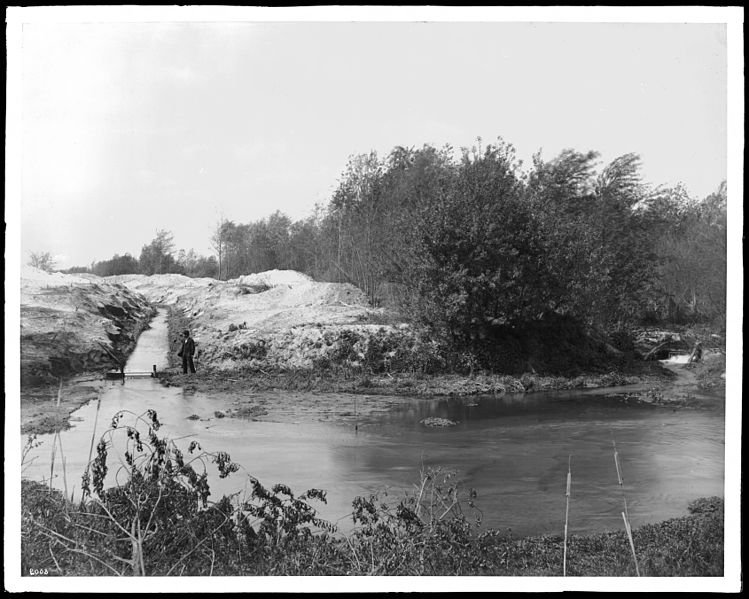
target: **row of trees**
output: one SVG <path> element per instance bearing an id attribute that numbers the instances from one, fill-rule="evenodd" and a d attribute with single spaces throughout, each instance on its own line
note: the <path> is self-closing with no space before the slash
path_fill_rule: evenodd
<path id="1" fill-rule="evenodd" d="M 222 218 L 217 224 L 211 239 L 211 245 L 216 254 L 219 266 L 219 278 L 226 280 L 246 274 L 274 269 L 291 269 L 325 277 L 326 261 L 319 249 L 321 216 L 323 210 L 319 207 L 313 217 L 295 222 L 278 210 L 265 219 L 247 224 L 239 224 Z"/>
<path id="2" fill-rule="evenodd" d="M 413 316 L 464 333 L 487 324 L 517 326 L 552 314 L 569 316 L 587 324 L 609 328 L 646 319 L 721 319 L 725 316 L 726 244 L 726 185 L 701 202 L 688 198 L 683 189 L 646 186 L 640 176 L 638 155 L 626 154 L 601 167 L 598 153 L 567 150 L 548 162 L 536 155 L 529 171 L 524 173 L 511 145 L 500 140 L 495 144 L 463 150 L 457 158 L 451 147 L 396 148 L 383 160 L 373 153 L 352 158 L 330 205 L 321 230 L 328 233 L 327 251 L 338 271 L 374 296 L 385 281 L 398 283 Z"/>
<path id="3" fill-rule="evenodd" d="M 89 272 L 103 277 L 108 276 L 128 274 L 144 274 L 148 275 L 172 273 L 181 274 L 192 277 L 216 277 L 218 273 L 218 263 L 215 257 L 211 256 L 207 257 L 200 256 L 192 249 L 186 251 L 182 249 L 176 253 L 172 233 L 165 230 L 158 230 L 155 238 L 148 244 L 143 246 L 139 259 L 128 253 L 122 255 L 116 254 L 110 259 L 92 263 L 89 267 L 73 267 L 64 272 L 77 273 Z"/>
<path id="4" fill-rule="evenodd" d="M 682 188 L 653 187 L 641 181 L 639 156 L 630 153 L 602 166 L 597 153 L 567 150 L 549 161 L 536 154 L 529 170 L 523 170 L 512 146 L 501 140 L 482 148 L 480 138 L 477 146 L 457 152 L 451 147 L 396 148 L 383 158 L 373 152 L 351 158 L 328 205 L 316 207 L 313 216 L 295 222 L 279 211 L 262 220 L 244 224 L 221 218 L 210 241 L 216 256 L 199 256 L 193 251 L 175 253 L 171 232 L 161 231 L 136 259 L 128 254 L 93 264 L 89 271 L 103 276 L 130 273 L 156 274 L 169 272 L 226 279 L 271 269 L 294 269 L 320 280 L 348 281 L 363 289 L 374 303 L 394 295 L 409 316 L 464 338 L 487 326 L 515 327 L 553 315 L 566 315 L 582 323 L 609 328 L 646 319 L 667 320 L 723 319 L 726 307 L 726 185 L 700 202 L 688 197 Z"/>

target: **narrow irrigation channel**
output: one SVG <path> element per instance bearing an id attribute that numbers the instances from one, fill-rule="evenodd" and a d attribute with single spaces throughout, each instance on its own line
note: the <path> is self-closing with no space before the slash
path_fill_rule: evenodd
<path id="1" fill-rule="evenodd" d="M 308 407 L 316 402 L 314 394 L 267 394 L 266 402 L 284 401 L 285 416 L 256 419 L 225 417 L 228 399 L 161 385 L 155 378 L 126 376 L 124 380 L 111 380 L 98 401 L 93 401 L 71 414 L 72 428 L 59 434 L 37 437 L 38 444 L 26 458 L 24 478 L 49 482 L 79 499 L 82 474 L 92 456 L 92 439 L 98 441 L 118 412 L 125 411 L 122 422 L 154 409 L 162 426 L 160 433 L 182 446 L 197 440 L 206 452 L 226 451 L 243 469 L 222 480 L 209 464 L 208 471 L 213 501 L 225 494 L 249 491 L 248 474 L 269 486 L 280 481 L 299 493 L 313 487 L 327 491 L 328 504 L 319 504 L 320 516 L 345 530 L 350 527 L 351 502 L 355 497 L 386 492 L 395 499 L 416 485 L 421 471 L 434 466 L 453 471 L 465 487 L 475 488 L 484 528 L 511 529 L 516 535 L 563 534 L 565 516 L 567 472 L 571 457 L 572 479 L 569 518 L 570 535 L 621 529 L 621 491 L 612 452 L 616 442 L 633 527 L 685 514 L 690 500 L 724 493 L 724 413 L 707 410 L 672 410 L 628 401 L 624 389 L 464 398 L 390 398 L 387 410 L 364 412 L 355 425 L 334 413 L 319 419 Z M 164 368 L 169 347 L 164 313 L 160 313 L 141 337 L 125 369 L 126 374 Z M 366 396 L 339 395 L 335 398 L 342 417 L 367 401 Z M 427 418 L 445 418 L 457 424 L 447 427 L 427 427 L 421 422 Z M 116 467 L 110 468 L 110 483 L 116 484 Z M 295 413 L 294 405 L 307 406 Z M 54 445 L 55 463 L 51 469 Z"/>

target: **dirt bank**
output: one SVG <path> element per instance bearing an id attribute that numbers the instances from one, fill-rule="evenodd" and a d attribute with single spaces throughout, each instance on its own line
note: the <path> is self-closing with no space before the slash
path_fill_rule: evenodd
<path id="1" fill-rule="evenodd" d="M 23 432 L 49 432 L 67 426 L 67 417 L 70 412 L 96 395 L 104 372 L 122 366 L 133 349 L 139 335 L 155 312 L 143 295 L 121 285 L 92 276 L 77 276 L 46 272 L 30 267 L 23 267 L 21 275 L 20 317 L 21 423 Z"/>
<path id="2" fill-rule="evenodd" d="M 153 303 L 170 307 L 189 326 L 197 347 L 197 358 L 202 366 L 217 370 L 233 371 L 239 369 L 305 369 L 319 367 L 322 362 L 351 363 L 364 358 L 369 348 L 369 340 L 375 338 L 400 339 L 412 336 L 409 327 L 402 323 L 373 324 L 387 318 L 384 309 L 370 307 L 363 293 L 352 285 L 314 281 L 299 272 L 275 270 L 226 281 L 207 279 L 192 279 L 179 275 L 129 275 L 109 278 L 145 295 Z"/>
<path id="3" fill-rule="evenodd" d="M 435 342 L 425 339 L 414 328 L 383 309 L 370 307 L 361 291 L 351 285 L 316 282 L 296 271 L 270 271 L 227 281 L 192 279 L 179 275 L 131 275 L 109 278 L 147 296 L 151 302 L 167 306 L 170 311 L 170 340 L 175 358 L 180 330 L 190 329 L 197 346 L 196 362 L 199 372 L 193 384 L 207 390 L 221 388 L 225 380 L 237 380 L 239 386 L 257 389 L 289 389 L 419 395 L 461 395 L 595 387 L 628 384 L 668 375 L 656 363 L 628 362 L 579 376 L 543 376 L 535 373 L 513 376 L 474 373 L 469 376 L 440 374 L 440 350 Z M 419 373 L 438 372 L 427 377 Z"/>
<path id="4" fill-rule="evenodd" d="M 134 347 L 139 335 L 155 312 L 144 296 L 126 287 L 95 277 L 85 277 L 46 272 L 26 266 L 22 271 L 20 308 L 21 362 L 21 386 L 55 383 L 62 377 L 88 372 L 102 372 L 122 365 Z"/>

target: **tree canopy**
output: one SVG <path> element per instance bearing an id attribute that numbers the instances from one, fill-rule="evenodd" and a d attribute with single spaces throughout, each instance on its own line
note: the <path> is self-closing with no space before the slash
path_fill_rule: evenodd
<path id="1" fill-rule="evenodd" d="M 172 233 L 160 229 L 137 259 L 127 254 L 94 264 L 93 271 L 101 275 L 135 272 L 154 274 L 170 272 L 227 279 L 272 269 L 294 269 L 320 280 L 354 283 L 376 304 L 390 300 L 410 319 L 430 327 L 455 343 L 469 348 L 494 327 L 523 328 L 553 317 L 565 317 L 585 326 L 611 329 L 649 320 L 721 320 L 725 317 L 727 190 L 725 182 L 704 200 L 691 199 L 680 186 L 671 188 L 650 186 L 641 179 L 639 155 L 631 152 L 602 165 L 598 152 L 567 149 L 547 161 L 538 152 L 525 170 L 510 144 L 501 139 L 484 146 L 479 138 L 475 147 L 456 150 L 450 146 L 396 147 L 384 157 L 372 152 L 350 157 L 327 204 L 316 206 L 312 216 L 296 221 L 279 211 L 248 224 L 220 218 L 210 240 L 215 256 L 203 257 L 191 250 L 175 252 Z M 46 264 L 44 255 L 36 255 L 37 262 Z"/>

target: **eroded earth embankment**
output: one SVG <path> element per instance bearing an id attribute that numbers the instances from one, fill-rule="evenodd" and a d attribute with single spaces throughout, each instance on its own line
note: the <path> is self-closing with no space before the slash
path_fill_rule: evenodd
<path id="1" fill-rule="evenodd" d="M 306 275 L 293 271 L 274 270 L 225 281 L 210 279 L 192 279 L 179 275 L 146 276 L 142 275 L 125 275 L 106 279 L 124 284 L 146 296 L 152 303 L 169 306 L 184 318 L 197 345 L 199 364 L 220 371 L 257 368 L 292 370 L 319 367 L 334 363 L 355 367 L 368 357 L 379 360 L 388 360 L 387 352 L 373 351 L 372 342 L 379 341 L 378 350 L 388 344 L 395 346 L 411 337 L 410 327 L 405 324 L 373 324 L 372 320 L 383 320 L 384 309 L 370 307 L 363 293 L 353 285 L 314 281 Z"/>
<path id="2" fill-rule="evenodd" d="M 96 396 L 105 372 L 122 366 L 133 349 L 140 333 L 148 324 L 155 311 L 143 295 L 125 287 L 94 276 L 77 276 L 46 272 L 30 267 L 23 267 L 21 275 L 20 311 L 20 379 L 22 432 L 41 433 L 68 427 L 68 414 L 82 404 Z"/>
<path id="3" fill-rule="evenodd" d="M 101 372 L 123 365 L 136 343 L 138 336 L 155 312 L 148 301 L 143 295 L 124 286 L 95 277 L 66 275 L 58 273 L 48 273 L 26 266 L 22 272 L 20 318 L 21 351 L 20 358 L 22 386 L 56 382 L 59 378 L 86 372 Z"/>

